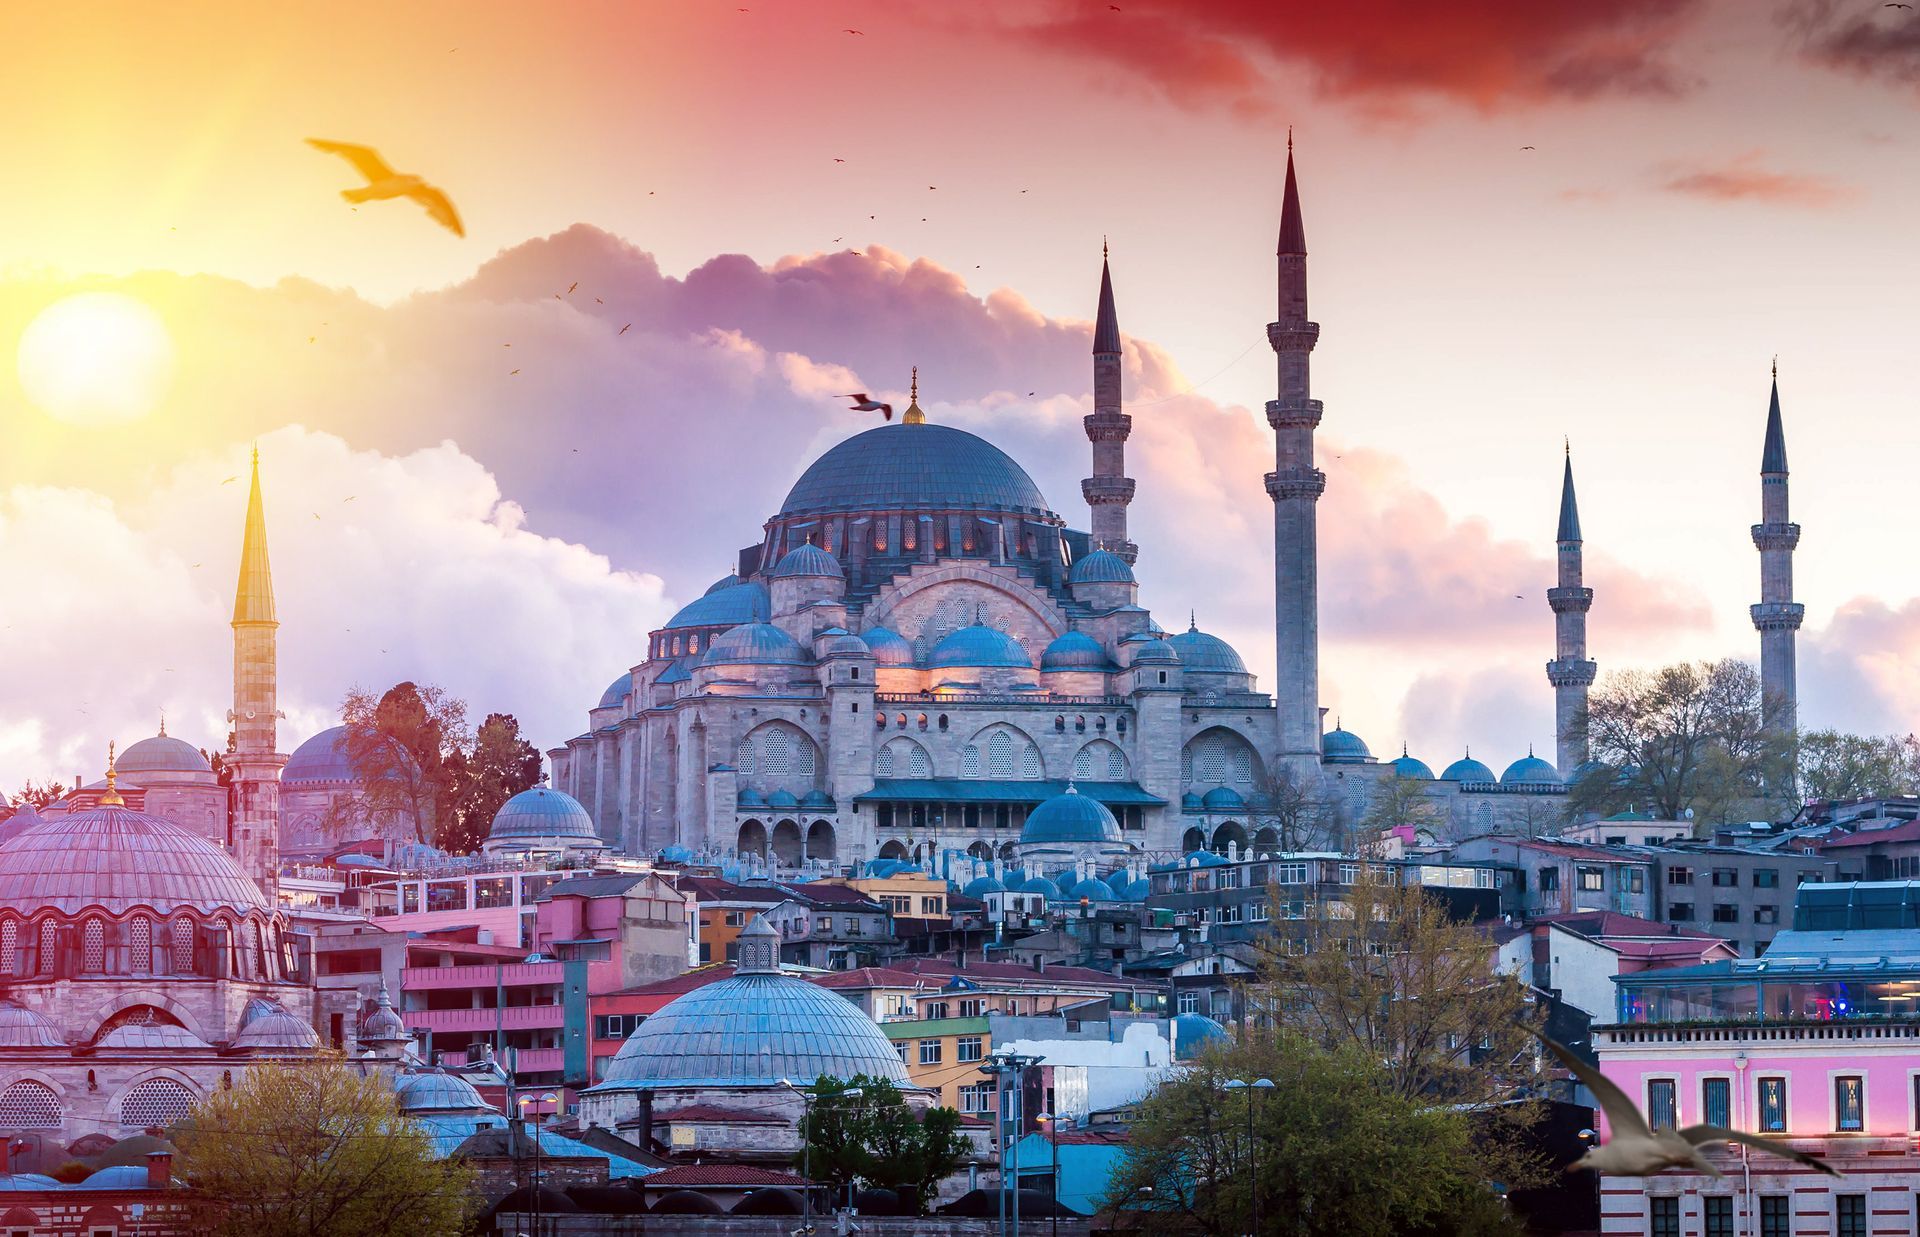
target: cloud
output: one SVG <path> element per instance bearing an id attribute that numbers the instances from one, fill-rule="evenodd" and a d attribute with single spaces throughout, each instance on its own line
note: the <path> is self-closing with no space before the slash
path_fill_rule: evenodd
<path id="1" fill-rule="evenodd" d="M 1182 107 L 1222 107 L 1255 117 L 1274 113 L 1279 80 L 1287 69 L 1304 68 L 1317 95 L 1372 110 L 1394 112 L 1433 102 L 1455 103 L 1490 112 L 1544 102 L 1618 96 L 1675 97 L 1694 87 L 1695 80 L 1663 59 L 1661 52 L 1703 7 L 1697 0 L 1618 0 L 1605 4 L 1540 3 L 1536 0 L 1462 0 L 1442 6 L 1359 0 L 1330 5 L 1322 0 L 1131 0 L 1117 12 L 1096 0 L 1065 0 L 1033 14 L 1029 7 L 993 9 L 983 20 L 1024 41 L 1107 67 L 1122 88 L 1148 89 Z"/>
<path id="2" fill-rule="evenodd" d="M 1840 728 L 1866 733 L 1911 733 L 1920 717 L 1920 599 L 1894 604 L 1863 596 L 1842 604 L 1823 628 L 1803 629 L 1799 642 L 1800 720 L 1809 728 Z"/>
<path id="3" fill-rule="evenodd" d="M 1760 165 L 1766 152 L 1753 149 L 1721 165 L 1692 167 L 1671 164 L 1664 170 L 1662 188 L 1672 192 L 1719 201 L 1754 201 L 1812 208 L 1827 208 L 1852 200 L 1860 194 L 1857 188 L 1818 176 L 1770 170 Z"/>
<path id="4" fill-rule="evenodd" d="M 1781 22 L 1801 38 L 1801 56 L 1811 63 L 1858 77 L 1883 79 L 1902 86 L 1920 86 L 1920 10 L 1889 10 L 1880 5 L 1843 11 L 1833 0 L 1801 0 L 1782 9 Z"/>
<path id="5" fill-rule="evenodd" d="M 1554 721 L 1553 698 L 1538 667 L 1493 666 L 1467 671 L 1445 669 L 1421 673 L 1408 685 L 1400 710 L 1399 727 L 1411 754 L 1426 761 L 1436 774 L 1477 745 L 1480 759 L 1497 774 L 1534 744 L 1536 753 L 1551 761 L 1557 758 L 1553 749 L 1538 744 L 1552 742 Z M 1384 760 L 1398 755 L 1398 747 L 1379 743 L 1373 753 Z"/>

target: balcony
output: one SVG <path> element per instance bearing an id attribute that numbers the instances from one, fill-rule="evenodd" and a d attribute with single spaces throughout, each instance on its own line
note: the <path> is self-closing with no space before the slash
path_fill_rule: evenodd
<path id="1" fill-rule="evenodd" d="M 402 1010 L 403 1021 L 410 1030 L 431 1030 L 435 1032 L 491 1032 L 497 1027 L 509 1030 L 558 1028 L 564 1026 L 564 1008 L 561 1004 L 487 1008 L 440 1010 Z"/>
<path id="2" fill-rule="evenodd" d="M 406 967 L 401 970 L 401 985 L 403 990 L 470 988 L 492 988 L 499 984 L 518 986 L 541 984 L 560 984 L 563 980 L 563 965 L 557 962 L 513 963 L 501 965 L 460 965 L 445 967 Z"/>
<path id="3" fill-rule="evenodd" d="M 1752 1047 L 1773 1050 L 1802 1044 L 1817 1049 L 1879 1045 L 1899 1046 L 1920 1043 L 1920 1020 L 1910 1018 L 1862 1017 L 1825 1021 L 1795 1022 L 1710 1022 L 1623 1024 L 1594 1027 L 1595 1048 L 1652 1045 L 1687 1045 L 1725 1051 Z"/>

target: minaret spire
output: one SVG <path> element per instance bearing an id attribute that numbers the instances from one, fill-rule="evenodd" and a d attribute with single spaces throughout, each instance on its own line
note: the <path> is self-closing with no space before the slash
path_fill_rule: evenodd
<path id="1" fill-rule="evenodd" d="M 1317 503 L 1325 487 L 1325 474 L 1315 467 L 1314 435 L 1323 413 L 1322 402 L 1311 397 L 1310 358 L 1321 328 L 1308 317 L 1305 235 L 1291 144 L 1288 152 L 1277 253 L 1278 313 L 1266 332 L 1277 358 L 1278 396 L 1266 404 L 1267 420 L 1275 432 L 1276 467 L 1264 480 L 1275 509 L 1275 544 L 1278 754 L 1301 786 L 1312 785 L 1319 774 L 1320 726 L 1318 690 Z"/>
<path id="2" fill-rule="evenodd" d="M 1135 490 L 1135 481 L 1125 475 L 1124 447 L 1131 430 L 1131 417 L 1122 410 L 1122 350 L 1106 243 L 1103 237 L 1102 273 L 1093 341 L 1094 373 L 1094 411 L 1082 420 L 1092 448 L 1093 475 L 1082 482 L 1082 492 L 1091 509 L 1091 535 L 1094 548 L 1113 552 L 1131 564 L 1137 558 L 1137 546 L 1128 539 L 1127 509 Z"/>
<path id="3" fill-rule="evenodd" d="M 1546 665 L 1546 673 L 1556 697 L 1556 758 L 1561 777 L 1567 778 L 1588 759 L 1589 747 L 1584 733 L 1589 689 L 1597 674 L 1596 663 L 1587 658 L 1586 616 L 1592 604 L 1593 592 L 1583 584 L 1583 548 L 1568 441 L 1564 446 L 1563 480 L 1557 531 L 1558 583 L 1546 593 L 1555 618 L 1555 658 Z"/>
<path id="4" fill-rule="evenodd" d="M 277 892 L 278 777 L 287 757 L 277 752 L 277 623 L 269 558 L 257 446 L 253 454 L 251 479 L 232 624 L 234 635 L 234 704 L 229 716 L 233 734 L 226 764 L 231 773 L 231 804 L 227 843 L 240 864 L 272 900 Z"/>
<path id="5" fill-rule="evenodd" d="M 1752 526 L 1751 535 L 1761 558 L 1761 601 L 1750 608 L 1751 619 L 1761 638 L 1761 670 L 1764 716 L 1769 727 L 1792 731 L 1797 725 L 1797 677 L 1796 632 L 1804 618 L 1804 606 L 1794 601 L 1792 557 L 1800 535 L 1800 527 L 1789 519 L 1789 473 L 1775 361 L 1761 465 L 1762 495 L 1762 522 Z"/>

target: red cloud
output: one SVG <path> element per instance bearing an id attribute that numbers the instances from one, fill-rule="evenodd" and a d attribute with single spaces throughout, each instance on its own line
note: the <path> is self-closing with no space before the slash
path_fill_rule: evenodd
<path id="1" fill-rule="evenodd" d="M 1670 168 L 1662 187 L 1673 192 L 1722 201 L 1750 200 L 1823 209 L 1857 197 L 1856 189 L 1817 176 L 1768 170 L 1759 165 L 1765 151 L 1753 150 L 1738 156 L 1723 166 L 1692 169 Z"/>
<path id="2" fill-rule="evenodd" d="M 1840 16 L 1833 0 L 1804 0 L 1785 11 L 1784 21 L 1804 38 L 1802 54 L 1810 62 L 1861 77 L 1880 77 L 1908 86 L 1920 85 L 1920 10 L 1893 10 L 1891 16 L 1884 6 Z"/>

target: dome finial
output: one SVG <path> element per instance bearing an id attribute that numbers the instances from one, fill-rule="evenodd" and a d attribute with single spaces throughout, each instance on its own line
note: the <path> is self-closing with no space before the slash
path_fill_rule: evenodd
<path id="1" fill-rule="evenodd" d="M 910 402 L 902 417 L 902 424 L 924 424 L 926 420 L 924 412 L 917 403 L 917 365 L 912 368 L 910 386 Z"/>
<path id="2" fill-rule="evenodd" d="M 98 801 L 100 806 L 124 806 L 124 800 L 116 790 L 115 743 L 110 739 L 106 777 L 106 789 Z"/>
<path id="3" fill-rule="evenodd" d="M 1197 611 L 1190 609 L 1190 619 L 1189 632 L 1197 632 Z"/>
<path id="4" fill-rule="evenodd" d="M 1064 793 L 1071 795 L 1079 793 L 1074 781 L 1070 778 L 1068 784 Z"/>
<path id="5" fill-rule="evenodd" d="M 166 737 L 166 724 L 164 708 L 160 712 L 158 737 Z"/>

